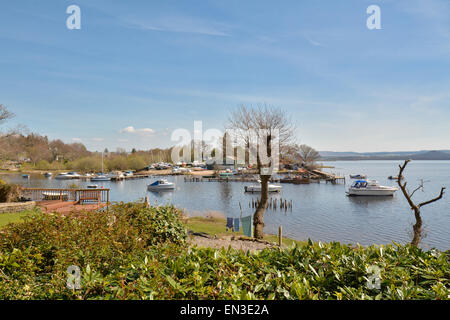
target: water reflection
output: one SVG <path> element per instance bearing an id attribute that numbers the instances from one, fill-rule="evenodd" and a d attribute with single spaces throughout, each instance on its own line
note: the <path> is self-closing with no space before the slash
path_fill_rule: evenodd
<path id="1" fill-rule="evenodd" d="M 369 207 L 369 206 L 391 201 L 392 202 L 394 197 L 390 196 L 347 196 L 348 200 L 353 204 L 360 206 Z"/>

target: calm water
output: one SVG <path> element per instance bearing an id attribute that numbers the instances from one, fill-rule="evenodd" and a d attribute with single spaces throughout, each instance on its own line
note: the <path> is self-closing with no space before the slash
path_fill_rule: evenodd
<path id="1" fill-rule="evenodd" d="M 307 185 L 282 184 L 282 193 L 271 197 L 293 200 L 293 211 L 269 210 L 265 213 L 265 232 L 277 234 L 278 226 L 283 226 L 283 233 L 288 237 L 303 240 L 310 238 L 317 241 L 338 241 L 346 243 L 359 243 L 363 245 L 392 243 L 391 241 L 405 243 L 410 241 L 414 215 L 399 190 L 394 197 L 381 198 L 365 197 L 346 197 L 344 185 L 318 184 L 314 183 Z M 160 193 L 148 192 L 145 186 L 155 179 L 150 178 L 118 182 L 95 182 L 111 190 L 111 200 L 116 201 L 132 201 L 141 199 L 148 195 L 152 203 L 156 201 L 161 204 L 172 203 L 193 215 L 204 215 L 210 211 L 219 212 L 228 217 L 240 217 L 239 202 L 243 206 L 243 216 L 250 215 L 253 211 L 249 206 L 249 201 L 256 199 L 257 195 L 243 193 L 244 185 L 250 183 L 230 182 L 185 182 L 181 175 L 166 178 L 176 183 L 176 190 Z M 422 178 L 427 181 L 424 192 L 417 192 L 414 198 L 418 201 L 435 197 L 443 186 L 450 188 L 450 161 L 413 161 L 408 165 L 405 175 L 411 189 L 416 186 Z M 443 250 L 450 249 L 450 197 L 447 193 L 443 199 L 421 209 L 426 237 L 422 240 L 422 247 L 426 249 L 434 247 Z M 367 174 L 369 178 L 377 180 L 383 185 L 396 185 L 395 181 L 387 180 L 388 176 L 397 174 L 399 161 L 338 161 L 325 163 L 336 168 L 325 170 L 346 175 L 348 185 L 350 181 L 348 174 Z M 74 183 L 85 186 L 91 182 L 46 179 L 39 175 L 26 180 L 19 175 L 10 175 L 1 178 L 30 187 L 64 187 Z"/>

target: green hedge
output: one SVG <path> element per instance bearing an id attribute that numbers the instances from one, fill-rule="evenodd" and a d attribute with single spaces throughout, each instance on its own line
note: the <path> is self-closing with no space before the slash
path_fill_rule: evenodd
<path id="1" fill-rule="evenodd" d="M 24 223 L 7 226 L 0 238 L 0 299 L 251 299 L 449 299 L 449 254 L 435 250 L 426 251 L 407 245 L 356 247 L 335 243 L 323 244 L 310 242 L 304 246 L 285 249 L 267 249 L 260 252 L 250 253 L 234 250 L 218 250 L 203 248 L 189 248 L 185 246 L 186 232 L 180 220 L 180 211 L 170 206 L 147 208 L 139 204 L 118 204 L 108 212 L 84 215 L 80 217 L 65 217 L 37 214 Z M 70 290 L 66 288 L 67 275 L 66 270 L 71 264 L 81 267 L 81 290 Z M 370 289 L 367 285 L 373 274 L 370 269 L 374 265 L 380 269 L 380 289 Z"/>

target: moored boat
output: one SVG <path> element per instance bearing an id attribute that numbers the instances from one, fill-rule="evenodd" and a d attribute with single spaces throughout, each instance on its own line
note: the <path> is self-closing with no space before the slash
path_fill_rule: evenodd
<path id="1" fill-rule="evenodd" d="M 147 189 L 150 191 L 171 190 L 175 188 L 175 184 L 171 182 L 169 182 L 165 179 L 160 179 L 147 186 Z"/>
<path id="2" fill-rule="evenodd" d="M 381 186 L 377 181 L 371 180 L 367 181 L 365 180 L 356 180 L 346 193 L 350 196 L 393 196 L 398 189 L 397 187 Z"/>
<path id="3" fill-rule="evenodd" d="M 258 179 L 259 184 L 256 184 L 248 186 L 244 186 L 244 191 L 247 192 L 261 192 L 262 188 L 260 179 L 259 181 Z M 282 187 L 278 185 L 270 184 L 269 182 L 268 187 L 268 192 L 280 192 Z"/>
<path id="4" fill-rule="evenodd" d="M 353 179 L 366 179 L 367 177 L 367 175 L 359 174 L 353 174 L 355 175 L 350 175 L 350 178 Z"/>
<path id="5" fill-rule="evenodd" d="M 108 176 L 103 173 L 100 173 L 98 174 L 94 177 L 91 178 L 90 181 L 111 181 L 111 177 Z"/>
<path id="6" fill-rule="evenodd" d="M 56 176 L 55 179 L 77 179 L 81 178 L 81 175 L 76 172 L 71 172 L 67 173 L 61 173 Z"/>

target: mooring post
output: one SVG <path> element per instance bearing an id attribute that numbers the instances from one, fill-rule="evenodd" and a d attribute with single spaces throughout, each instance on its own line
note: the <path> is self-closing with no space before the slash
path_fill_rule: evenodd
<path id="1" fill-rule="evenodd" d="M 282 226 L 279 226 L 279 245 L 281 248 L 282 244 Z"/>

